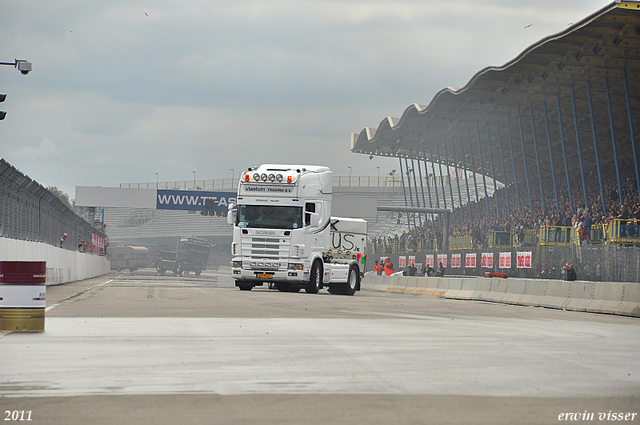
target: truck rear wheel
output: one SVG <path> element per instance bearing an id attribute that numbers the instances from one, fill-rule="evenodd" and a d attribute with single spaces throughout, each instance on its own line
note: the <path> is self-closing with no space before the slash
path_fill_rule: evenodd
<path id="1" fill-rule="evenodd" d="M 314 261 L 311 270 L 309 283 L 306 285 L 305 290 L 307 293 L 311 293 L 315 294 L 319 291 L 322 286 L 322 267 L 319 261 Z"/>
<path id="2" fill-rule="evenodd" d="M 347 283 L 345 287 L 345 295 L 354 295 L 359 285 L 359 272 L 358 268 L 355 264 L 351 264 L 349 268 L 348 277 Z"/>

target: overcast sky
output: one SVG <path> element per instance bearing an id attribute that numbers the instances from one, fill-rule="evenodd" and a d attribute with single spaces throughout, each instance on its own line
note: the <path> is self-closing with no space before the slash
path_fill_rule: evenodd
<path id="1" fill-rule="evenodd" d="M 34 70 L 26 76 L 9 66 L 0 66 L 0 92 L 8 94 L 0 108 L 8 113 L 0 125 L 0 157 L 45 186 L 57 186 L 74 198 L 76 185 L 115 187 L 124 182 L 155 182 L 158 171 L 160 181 L 191 180 L 195 169 L 197 179 L 228 178 L 249 166 L 264 163 L 322 164 L 330 166 L 336 175 L 360 175 L 374 176 L 398 168 L 397 160 L 350 153 L 350 136 L 366 127 L 376 127 L 385 116 L 399 116 L 412 103 L 428 104 L 440 88 L 464 86 L 476 72 L 487 66 L 504 64 L 534 43 L 599 10 L 611 2 L 600 0 L 501 0 L 415 1 L 247 0 L 173 1 L 1 0 L 0 7 L 0 61 L 29 60 Z"/>

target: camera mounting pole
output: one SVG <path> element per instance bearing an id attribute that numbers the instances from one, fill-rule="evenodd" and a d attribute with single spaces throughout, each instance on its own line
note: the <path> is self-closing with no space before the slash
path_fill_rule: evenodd
<path id="1" fill-rule="evenodd" d="M 0 62 L 0 65 L 7 65 L 11 66 L 12 65 L 19 70 L 22 74 L 27 75 L 32 69 L 32 63 L 29 62 L 25 60 L 21 60 L 15 59 L 15 61 L 13 62 Z"/>

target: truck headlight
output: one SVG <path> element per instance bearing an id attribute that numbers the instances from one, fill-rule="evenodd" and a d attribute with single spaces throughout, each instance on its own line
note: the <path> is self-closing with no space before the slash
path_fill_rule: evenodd
<path id="1" fill-rule="evenodd" d="M 293 263 L 289 263 L 288 268 L 288 270 L 303 270 L 303 264 Z"/>
<path id="2" fill-rule="evenodd" d="M 242 268 L 242 261 L 232 261 L 232 267 L 235 268 Z"/>

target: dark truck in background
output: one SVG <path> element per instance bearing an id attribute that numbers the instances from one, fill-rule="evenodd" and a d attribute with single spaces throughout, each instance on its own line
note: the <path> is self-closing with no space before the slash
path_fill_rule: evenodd
<path id="1" fill-rule="evenodd" d="M 164 250 L 159 250 L 158 255 L 159 259 L 155 262 L 155 267 L 158 272 L 162 274 L 170 270 L 176 275 L 187 275 L 191 270 L 198 277 L 206 268 L 212 246 L 206 240 L 193 237 L 179 237 L 176 246 L 176 251 Z"/>

